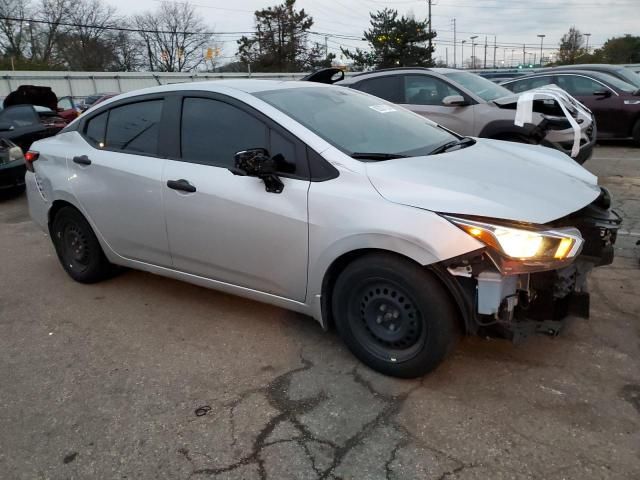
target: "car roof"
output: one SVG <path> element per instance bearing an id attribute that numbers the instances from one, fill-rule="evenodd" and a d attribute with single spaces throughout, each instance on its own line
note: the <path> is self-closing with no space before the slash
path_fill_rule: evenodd
<path id="1" fill-rule="evenodd" d="M 618 70 L 625 67 L 620 65 L 602 64 L 578 64 L 576 65 L 571 65 L 552 67 L 549 69 L 561 70 L 559 69 L 566 70 L 573 70 L 571 69 L 580 70 L 595 70 L 593 71 L 602 70 Z"/>

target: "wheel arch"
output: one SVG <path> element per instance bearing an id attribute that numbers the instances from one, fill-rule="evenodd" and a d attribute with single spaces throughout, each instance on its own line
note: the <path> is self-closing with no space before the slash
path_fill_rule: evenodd
<path id="1" fill-rule="evenodd" d="M 334 285 L 337 279 L 347 266 L 357 259 L 367 255 L 375 254 L 386 255 L 414 263 L 432 272 L 448 293 L 450 299 L 458 312 L 458 325 L 463 332 L 469 332 L 472 324 L 472 318 L 470 318 L 470 311 L 461 288 L 446 270 L 437 263 L 426 265 L 406 254 L 382 248 L 360 248 L 343 253 L 333 261 L 325 272 L 322 281 L 320 303 L 322 327 L 326 330 L 334 326 L 334 320 L 331 305 Z"/>

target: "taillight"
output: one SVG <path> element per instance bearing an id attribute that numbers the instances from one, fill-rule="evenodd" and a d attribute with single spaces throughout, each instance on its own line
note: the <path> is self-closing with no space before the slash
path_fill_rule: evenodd
<path id="1" fill-rule="evenodd" d="M 35 161 L 39 158 L 39 152 L 28 150 L 24 155 L 26 167 L 28 171 L 33 172 L 34 172 L 33 163 Z"/>

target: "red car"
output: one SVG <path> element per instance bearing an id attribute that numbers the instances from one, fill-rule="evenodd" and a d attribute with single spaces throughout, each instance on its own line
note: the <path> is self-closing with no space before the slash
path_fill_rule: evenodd
<path id="1" fill-rule="evenodd" d="M 559 86 L 577 99 L 589 108 L 595 116 L 597 125 L 597 136 L 598 140 L 611 139 L 633 139 L 636 144 L 640 146 L 640 89 L 610 74 L 594 71 L 562 69 L 564 70 L 535 73 L 500 84 L 516 93 L 552 84 Z"/>

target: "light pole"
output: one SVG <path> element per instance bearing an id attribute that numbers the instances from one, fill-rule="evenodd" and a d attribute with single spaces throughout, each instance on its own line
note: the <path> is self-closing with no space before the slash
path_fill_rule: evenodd
<path id="1" fill-rule="evenodd" d="M 472 42 L 472 68 L 475 69 L 475 44 L 474 40 L 479 37 L 476 34 L 475 36 L 471 36 L 470 38 Z"/>
<path id="2" fill-rule="evenodd" d="M 510 67 L 513 68 L 514 64 L 514 57 L 515 49 L 511 49 L 511 58 Z"/>
<path id="3" fill-rule="evenodd" d="M 465 67 L 464 62 L 464 45 L 466 42 L 466 40 L 461 40 L 461 59 L 462 69 L 466 68 Z"/>
<path id="4" fill-rule="evenodd" d="M 541 39 L 540 48 L 540 67 L 542 67 L 543 51 L 543 39 L 544 39 L 546 35 L 542 34 L 538 34 L 537 37 L 539 37 Z"/>
<path id="5" fill-rule="evenodd" d="M 588 55 L 589 53 L 589 41 L 591 34 L 592 33 L 586 33 L 583 35 L 587 37 L 586 46 L 586 51 Z"/>

